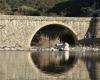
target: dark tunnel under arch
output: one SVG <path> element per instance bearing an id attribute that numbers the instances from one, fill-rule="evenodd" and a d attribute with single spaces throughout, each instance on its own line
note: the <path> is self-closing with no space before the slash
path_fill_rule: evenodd
<path id="1" fill-rule="evenodd" d="M 58 39 L 62 42 L 66 42 L 70 44 L 70 45 L 74 45 L 78 43 L 77 37 L 76 36 L 73 31 L 72 31 L 68 28 L 63 25 L 57 24 L 51 24 L 47 25 L 38 30 L 32 39 L 31 44 L 31 46 L 38 46 L 42 44 L 38 42 L 41 42 L 41 37 L 43 41 L 44 38 L 46 44 L 47 41 L 48 44 L 47 45 L 51 44 L 50 43 L 50 41 L 52 46 L 52 41 L 54 41 Z"/>
<path id="2" fill-rule="evenodd" d="M 45 47 L 54 47 L 54 43 L 55 45 L 59 39 L 61 42 L 65 42 L 69 43 L 70 46 L 75 46 L 77 43 L 77 38 L 75 34 L 68 28 L 62 25 L 56 24 L 49 24 L 51 25 L 47 25 L 38 30 L 34 36 L 32 40 L 30 45 L 32 46 Z M 70 56 L 70 57 L 67 62 L 62 59 L 59 63 L 58 65 L 58 62 L 56 66 L 56 64 L 55 59 L 53 63 L 50 63 L 49 59 L 50 61 L 51 57 L 50 59 L 50 55 L 54 54 L 51 52 L 52 53 L 48 52 L 35 52 L 37 53 L 32 53 L 31 56 L 32 60 L 35 64 L 37 67 L 38 68 L 42 71 L 48 73 L 55 73 L 59 74 L 57 73 L 62 73 L 66 71 L 71 69 L 73 67 L 77 60 L 75 57 L 76 56 Z M 60 68 L 56 68 L 57 65 L 62 66 L 64 66 Z"/>

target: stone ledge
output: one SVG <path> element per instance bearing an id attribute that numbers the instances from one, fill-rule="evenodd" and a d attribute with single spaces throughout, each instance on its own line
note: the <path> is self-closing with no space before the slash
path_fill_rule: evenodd
<path id="1" fill-rule="evenodd" d="M 21 16 L 17 15 L 0 15 L 0 20 L 27 20 L 40 21 L 56 21 L 54 20 L 59 21 L 70 21 L 83 22 L 89 22 L 91 19 L 91 17 L 57 17 L 43 16 L 25 16 L 19 15 Z"/>

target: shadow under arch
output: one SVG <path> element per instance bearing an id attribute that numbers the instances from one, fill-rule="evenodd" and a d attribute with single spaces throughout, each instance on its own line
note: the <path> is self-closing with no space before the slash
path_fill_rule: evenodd
<path id="1" fill-rule="evenodd" d="M 78 40 L 75 32 L 70 29 L 71 28 L 64 26 L 66 25 L 60 24 L 50 24 L 43 26 L 43 27 L 36 31 L 35 36 L 34 34 L 30 44 L 32 46 L 34 46 L 34 43 L 38 43 L 42 35 L 42 37 L 47 37 L 45 38 L 49 41 L 50 40 L 54 40 L 55 38 L 59 38 L 60 40 L 64 42 L 68 42 L 70 45 L 74 45 L 78 44 Z"/>
<path id="2" fill-rule="evenodd" d="M 74 46 L 76 45 L 78 41 L 76 36 L 70 29 L 63 25 L 55 24 L 51 24 L 47 25 L 38 30 L 35 35 L 34 35 L 30 45 L 32 46 L 41 47 L 54 47 L 56 43 L 60 42 L 58 41 L 60 40 L 62 42 L 66 42 L 70 44 L 68 45 Z M 38 68 L 42 71 L 48 73 L 62 73 L 66 71 L 67 71 L 73 67 L 77 60 L 76 60 L 75 56 L 69 56 L 71 57 L 67 60 L 69 61 L 65 61 L 63 58 L 64 54 L 62 50 L 62 53 L 61 51 L 57 52 L 47 52 L 43 51 L 45 52 L 32 52 L 31 56 L 32 60 L 35 64 L 37 67 Z"/>

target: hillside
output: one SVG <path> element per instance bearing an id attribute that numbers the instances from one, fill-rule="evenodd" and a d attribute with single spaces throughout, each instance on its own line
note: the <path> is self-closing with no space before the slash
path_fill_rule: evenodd
<path id="1" fill-rule="evenodd" d="M 0 0 L 0 12 L 1 14 L 16 15 L 20 15 L 39 16 L 43 15 L 44 16 L 91 16 L 91 13 L 96 10 L 100 8 L 100 1 L 98 0 Z"/>

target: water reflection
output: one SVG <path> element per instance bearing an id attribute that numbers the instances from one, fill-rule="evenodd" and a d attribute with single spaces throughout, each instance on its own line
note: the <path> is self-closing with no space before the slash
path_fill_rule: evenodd
<path id="1" fill-rule="evenodd" d="M 32 68 L 30 65 L 30 61 L 28 57 L 30 53 L 31 52 L 23 51 L 0 51 L 0 80 L 38 80 L 37 76 L 38 77 L 40 77 L 36 70 L 35 71 L 34 64 Z"/>
<path id="2" fill-rule="evenodd" d="M 70 56 L 70 58 L 66 61 L 64 58 L 64 51 L 60 51 L 56 52 L 48 51 L 49 52 L 46 51 L 44 52 L 32 52 L 31 56 L 33 61 L 39 69 L 47 73 L 61 73 L 66 71 L 73 67 L 73 66 L 76 61 L 75 57 L 74 56 Z"/>
<path id="3" fill-rule="evenodd" d="M 77 61 L 76 57 L 72 56 L 71 55 L 68 61 L 65 61 L 63 57 L 64 56 L 63 53 L 65 52 L 61 51 L 55 52 L 50 51 L 46 52 L 47 51 L 43 52 L 38 52 L 22 51 L 0 51 L 0 79 L 3 80 L 41 80 L 39 79 L 47 80 L 51 80 L 53 76 L 54 78 L 55 76 L 50 75 L 52 76 L 49 79 L 48 78 L 48 76 L 42 76 L 45 75 L 39 72 L 38 71 L 36 67 L 37 65 L 38 69 L 39 69 L 45 72 L 46 73 L 55 73 L 57 74 L 62 73 L 66 71 L 66 74 L 62 75 L 65 77 L 62 79 L 62 78 L 60 79 L 58 80 L 62 80 L 66 79 L 64 80 L 91 80 L 88 77 L 89 72 L 88 74 L 87 72 L 86 65 L 84 63 L 86 62 L 86 58 L 83 63 L 83 61 L 81 61 L 77 60 L 79 61 Z M 95 80 L 100 80 L 100 75 L 99 77 L 100 71 L 100 58 L 97 60 L 94 59 L 95 65 L 95 67 L 92 67 L 92 70 L 90 74 L 92 74 L 93 77 L 97 77 L 96 78 Z M 32 59 L 36 66 L 32 65 L 34 64 L 31 65 L 31 59 Z M 57 80 L 59 79 L 57 78 L 57 77 L 55 78 L 57 79 L 52 79 L 55 80 Z M 28 56 L 31 54 L 31 57 Z M 73 65 L 75 64 L 76 66 Z"/>

